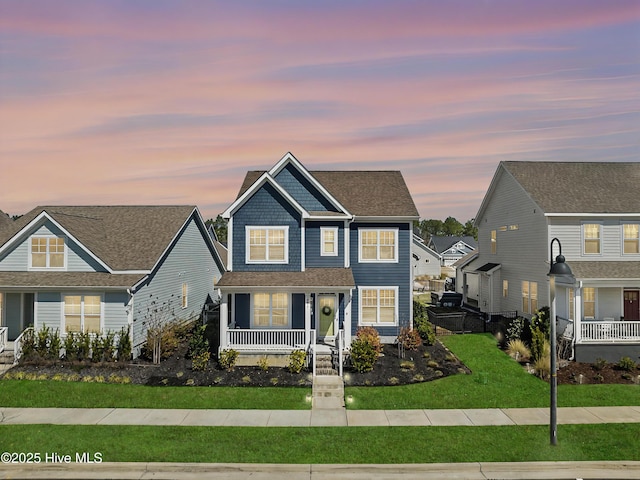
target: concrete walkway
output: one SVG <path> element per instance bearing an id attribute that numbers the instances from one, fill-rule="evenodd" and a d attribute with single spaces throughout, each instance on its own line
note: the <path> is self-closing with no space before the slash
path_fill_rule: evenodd
<path id="1" fill-rule="evenodd" d="M 109 408 L 84 409 L 70 408 L 18 408 L 2 407 L 0 411 L 0 425 L 23 424 L 101 425 L 161 425 L 184 426 L 236 426 L 287 427 L 328 426 L 334 427 L 377 426 L 453 426 L 541 425 L 549 424 L 549 408 L 474 409 L 410 410 L 347 410 L 343 408 L 302 410 L 261 410 L 143 409 Z M 558 409 L 558 424 L 631 423 L 640 423 L 640 406 L 627 407 L 571 407 Z"/>

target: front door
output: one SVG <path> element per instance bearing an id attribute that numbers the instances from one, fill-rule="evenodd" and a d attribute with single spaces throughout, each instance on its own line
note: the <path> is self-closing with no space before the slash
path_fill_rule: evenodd
<path id="1" fill-rule="evenodd" d="M 336 315 L 336 300 L 335 295 L 319 295 L 318 300 L 318 313 L 319 317 L 318 338 L 321 339 L 329 337 L 334 337 L 334 326 Z"/>
<path id="2" fill-rule="evenodd" d="M 640 291 L 636 290 L 628 290 L 624 292 L 624 320 L 640 320 Z"/>

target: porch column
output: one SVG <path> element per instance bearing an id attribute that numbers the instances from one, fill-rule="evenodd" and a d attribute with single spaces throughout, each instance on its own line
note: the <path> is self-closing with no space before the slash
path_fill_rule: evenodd
<path id="1" fill-rule="evenodd" d="M 580 287 L 576 287 L 574 291 L 574 329 L 574 333 L 575 343 L 580 343 L 582 340 L 581 330 L 582 314 L 582 290 Z"/>
<path id="2" fill-rule="evenodd" d="M 227 343 L 228 319 L 228 294 L 221 292 L 220 313 L 220 344 L 219 351 L 227 347 Z"/>
<path id="3" fill-rule="evenodd" d="M 344 333 L 345 346 L 350 348 L 351 340 L 351 326 L 352 318 L 351 320 L 352 300 L 352 296 L 351 291 L 347 291 L 344 295 L 345 295 L 344 299 L 345 303 L 344 312 L 344 319 L 343 323 Z"/>
<path id="4" fill-rule="evenodd" d="M 311 319 L 312 301 L 310 293 L 305 293 L 305 342 L 308 346 L 312 337 L 310 333 L 311 329 Z"/>

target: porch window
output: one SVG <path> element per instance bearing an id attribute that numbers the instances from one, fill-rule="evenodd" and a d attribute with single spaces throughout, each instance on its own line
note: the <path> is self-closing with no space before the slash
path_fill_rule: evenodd
<path id="1" fill-rule="evenodd" d="M 398 262 L 398 252 L 397 248 L 398 240 L 398 229 L 359 229 L 359 262 Z"/>
<path id="2" fill-rule="evenodd" d="M 337 244 L 338 234 L 338 227 L 321 227 L 321 256 L 338 256 L 338 248 Z"/>
<path id="3" fill-rule="evenodd" d="M 289 324 L 289 301 L 287 293 L 257 293 L 253 295 L 253 324 L 255 327 L 270 328 L 286 328 Z"/>
<path id="4" fill-rule="evenodd" d="M 591 287 L 583 287 L 583 312 L 584 317 L 588 317 L 595 318 L 595 298 L 596 294 L 595 292 L 595 288 Z"/>
<path id="5" fill-rule="evenodd" d="M 388 324 L 395 325 L 397 316 L 397 288 L 377 287 L 360 288 L 360 324 L 366 325 L 381 324 Z"/>
<path id="6" fill-rule="evenodd" d="M 64 310 L 65 332 L 100 333 L 101 305 L 101 297 L 93 295 L 64 295 Z"/>
<path id="7" fill-rule="evenodd" d="M 601 252 L 600 238 L 601 238 L 600 230 L 601 224 L 583 224 L 583 230 L 584 244 L 583 248 L 584 254 L 600 254 Z"/>
<path id="8" fill-rule="evenodd" d="M 288 227 L 254 227 L 248 226 L 246 229 L 246 259 L 247 263 L 288 263 Z"/>
<path id="9" fill-rule="evenodd" d="M 31 237 L 31 268 L 64 268 L 65 262 L 65 243 L 64 238 L 56 237 Z"/>
<path id="10" fill-rule="evenodd" d="M 640 225 L 636 224 L 623 224 L 623 254 L 636 254 L 640 253 Z"/>

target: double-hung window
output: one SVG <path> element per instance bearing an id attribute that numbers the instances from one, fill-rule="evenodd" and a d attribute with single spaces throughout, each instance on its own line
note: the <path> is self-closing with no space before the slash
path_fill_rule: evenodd
<path id="1" fill-rule="evenodd" d="M 381 325 L 385 324 L 392 325 L 397 325 L 398 290 L 397 287 L 359 287 L 360 299 L 360 319 L 359 323 L 362 325 Z"/>
<path id="2" fill-rule="evenodd" d="M 253 296 L 253 326 L 260 328 L 287 328 L 289 325 L 289 297 L 287 293 L 255 293 Z"/>
<path id="3" fill-rule="evenodd" d="M 263 226 L 259 227 L 255 226 L 246 226 L 246 263 L 288 263 L 288 226 Z"/>
<path id="4" fill-rule="evenodd" d="M 98 295 L 64 295 L 64 312 L 65 332 L 100 333 L 101 315 L 101 297 Z"/>
<path id="5" fill-rule="evenodd" d="M 65 264 L 65 242 L 64 238 L 51 236 L 35 236 L 31 237 L 30 248 L 30 259 L 32 268 L 64 268 Z"/>
<path id="6" fill-rule="evenodd" d="M 321 256 L 338 256 L 338 227 L 321 227 L 320 231 L 321 233 Z"/>
<path id="7" fill-rule="evenodd" d="M 496 254 L 497 252 L 497 232 L 496 230 L 492 230 L 491 233 L 491 238 L 490 242 L 491 246 L 491 254 Z"/>
<path id="8" fill-rule="evenodd" d="M 531 314 L 535 313 L 538 309 L 538 295 L 537 282 L 522 281 L 522 309 L 524 313 Z"/>
<path id="9" fill-rule="evenodd" d="M 623 254 L 636 254 L 640 253 L 640 224 L 623 224 Z"/>
<path id="10" fill-rule="evenodd" d="M 583 316 L 593 319 L 595 318 L 596 306 L 596 291 L 594 287 L 583 287 Z"/>
<path id="11" fill-rule="evenodd" d="M 601 253 L 601 224 L 583 224 L 583 252 L 588 255 Z"/>
<path id="12" fill-rule="evenodd" d="M 398 229 L 359 229 L 359 262 L 384 262 L 393 263 L 398 262 Z"/>

